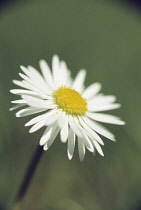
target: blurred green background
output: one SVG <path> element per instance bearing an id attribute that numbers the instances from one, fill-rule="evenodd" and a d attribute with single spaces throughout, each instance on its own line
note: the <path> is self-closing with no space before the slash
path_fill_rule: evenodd
<path id="1" fill-rule="evenodd" d="M 67 145 L 61 143 L 58 137 L 48 152 L 45 152 L 38 167 L 27 194 L 21 205 L 21 210 L 134 210 L 141 209 L 141 124 L 140 120 L 141 110 L 141 22 L 141 16 L 133 9 L 127 7 L 116 1 L 96 0 L 28 0 L 24 2 L 22 1 L 10 5 L 0 12 L 0 98 L 1 104 L 0 113 L 0 209 L 10 207 L 17 192 L 28 164 L 38 144 L 41 135 L 44 129 L 32 134 L 28 134 L 28 128 L 23 125 L 32 117 L 20 118 L 15 118 L 15 112 L 9 112 L 10 102 L 18 97 L 9 93 L 9 90 L 16 87 L 12 84 L 12 79 L 19 79 L 19 65 L 31 65 L 39 69 L 38 62 L 43 57 L 50 65 L 53 54 L 58 54 L 60 58 L 66 61 L 74 77 L 79 69 L 83 68 L 87 68 L 87 73 L 86 86 L 96 81 L 102 82 L 103 87 L 102 91 L 106 94 L 113 94 L 117 96 L 118 102 L 123 105 L 121 109 L 109 113 L 119 116 L 128 123 L 124 127 L 108 125 L 107 126 L 116 136 L 118 142 L 114 143 L 104 138 L 105 142 L 103 149 L 105 156 L 104 158 L 97 154 L 94 158 L 88 151 L 87 153 L 84 162 L 80 163 L 76 146 L 75 151 L 75 155 L 71 161 L 68 160 L 66 151 Z"/>

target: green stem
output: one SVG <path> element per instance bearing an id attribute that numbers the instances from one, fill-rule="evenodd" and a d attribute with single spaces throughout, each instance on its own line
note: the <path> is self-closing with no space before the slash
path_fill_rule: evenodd
<path id="1" fill-rule="evenodd" d="M 31 162 L 30 162 L 24 177 L 23 182 L 22 182 L 16 197 L 15 202 L 16 205 L 15 206 L 16 208 L 14 209 L 19 209 L 18 206 L 18 205 L 20 202 L 24 197 L 28 189 L 30 184 L 35 172 L 39 162 L 42 156 L 43 152 L 43 148 L 40 146 L 38 146 L 32 159 L 31 158 Z"/>

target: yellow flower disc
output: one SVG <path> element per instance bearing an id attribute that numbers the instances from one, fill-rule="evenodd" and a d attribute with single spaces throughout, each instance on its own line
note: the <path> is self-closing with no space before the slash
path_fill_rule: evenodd
<path id="1" fill-rule="evenodd" d="M 64 86 L 62 86 L 55 91 L 53 95 L 55 100 L 55 102 L 58 106 L 58 108 L 62 109 L 64 111 L 69 114 L 76 115 L 82 115 L 88 110 L 87 107 L 87 103 L 86 99 L 82 98 L 81 94 L 74 90 L 70 88 L 68 88 Z"/>

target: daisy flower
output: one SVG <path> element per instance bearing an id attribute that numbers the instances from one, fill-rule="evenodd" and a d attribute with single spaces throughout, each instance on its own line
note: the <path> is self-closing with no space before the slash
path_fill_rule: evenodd
<path id="1" fill-rule="evenodd" d="M 64 61 L 60 61 L 57 55 L 54 55 L 52 61 L 52 71 L 44 59 L 39 62 L 42 75 L 36 69 L 31 66 L 25 67 L 21 66 L 22 73 L 19 74 L 23 81 L 15 80 L 12 82 L 22 89 L 12 89 L 11 93 L 19 95 L 19 99 L 11 102 L 15 104 L 10 110 L 13 110 L 19 108 L 23 108 L 16 113 L 16 117 L 22 117 L 35 114 L 38 114 L 24 125 L 27 126 L 32 126 L 29 131 L 31 133 L 36 131 L 45 126 L 45 130 L 41 138 L 39 144 L 44 147 L 42 148 L 47 151 L 54 141 L 57 135 L 60 133 L 60 138 L 63 143 L 67 142 L 68 146 L 67 147 L 68 158 L 72 160 L 76 141 L 77 139 L 79 157 L 81 161 L 84 159 L 86 149 L 93 153 L 97 150 L 100 155 L 104 156 L 101 145 L 104 145 L 101 135 L 115 142 L 115 136 L 98 122 L 122 125 L 125 124 L 120 118 L 107 114 L 98 112 L 111 110 L 119 108 L 121 104 L 115 103 L 116 97 L 112 95 L 106 96 L 98 92 L 101 90 L 101 84 L 96 82 L 84 89 L 84 83 L 86 75 L 86 70 L 83 69 L 79 71 L 74 80 L 71 77 L 71 73 Z"/>

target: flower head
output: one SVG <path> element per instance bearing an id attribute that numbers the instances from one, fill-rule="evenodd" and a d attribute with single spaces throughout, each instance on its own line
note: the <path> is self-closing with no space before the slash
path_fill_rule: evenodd
<path id="1" fill-rule="evenodd" d="M 81 161 L 84 159 L 86 149 L 93 153 L 97 150 L 100 155 L 104 156 L 103 152 L 100 145 L 104 145 L 104 144 L 99 134 L 111 140 L 115 141 L 115 138 L 113 134 L 100 124 L 98 122 L 122 125 L 126 124 L 117 117 L 107 114 L 101 114 L 100 111 L 105 111 L 119 108 L 121 104 L 114 103 L 116 100 L 115 96 L 110 95 L 106 96 L 99 93 L 101 87 L 101 83 L 94 83 L 85 89 L 84 86 L 84 82 L 86 75 L 86 70 L 80 70 L 74 80 L 72 80 L 70 71 L 69 71 L 65 62 L 59 60 L 58 56 L 54 55 L 52 62 L 52 72 L 47 63 L 43 60 L 40 61 L 40 66 L 42 75 L 34 68 L 30 66 L 26 67 L 20 66 L 23 73 L 19 73 L 23 81 L 14 80 L 13 83 L 23 88 L 21 89 L 13 89 L 11 92 L 20 96 L 19 100 L 11 101 L 16 105 L 9 110 L 13 110 L 22 107 L 22 109 L 16 113 L 16 117 L 20 117 L 40 113 L 35 117 L 25 124 L 25 126 L 32 126 L 29 131 L 31 133 L 36 131 L 45 126 L 46 128 L 40 140 L 40 145 L 43 146 L 44 150 L 48 150 L 58 134 L 60 133 L 60 138 L 63 143 L 68 142 L 67 153 L 70 160 L 73 156 L 76 140 L 77 138 L 78 145 L 79 157 Z"/>

